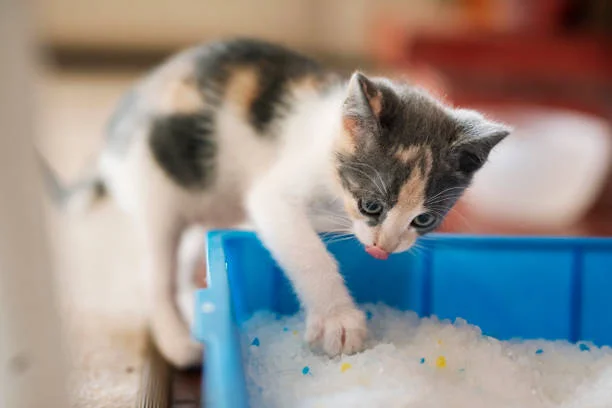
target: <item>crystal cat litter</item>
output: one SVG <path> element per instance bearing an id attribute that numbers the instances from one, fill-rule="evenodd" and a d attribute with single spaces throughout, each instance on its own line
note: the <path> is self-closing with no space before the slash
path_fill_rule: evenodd
<path id="1" fill-rule="evenodd" d="M 612 401 L 612 351 L 609 347 L 597 348 L 584 343 L 574 344 L 564 341 L 531 340 L 523 342 L 501 341 L 482 335 L 480 329 L 460 319 L 453 324 L 433 318 L 420 319 L 414 312 L 401 312 L 382 305 L 365 305 L 374 317 L 369 321 L 370 337 L 368 349 L 362 353 L 332 359 L 312 351 L 298 338 L 282 332 L 283 325 L 303 329 L 303 315 L 298 315 L 278 321 L 268 312 L 259 312 L 244 325 L 243 356 L 251 407 L 268 408 L 295 407 L 407 408 L 438 407 L 452 408 L 495 407 L 547 408 L 552 407 L 581 408 L 608 407 Z M 247 346 L 252 335 L 261 340 L 261 347 Z M 601 398 L 593 404 L 587 399 L 599 392 Z M 308 367 L 306 376 L 302 367 Z"/>

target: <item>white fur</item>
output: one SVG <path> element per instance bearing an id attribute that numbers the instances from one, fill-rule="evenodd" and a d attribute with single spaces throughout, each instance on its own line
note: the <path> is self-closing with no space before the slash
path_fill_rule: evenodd
<path id="1" fill-rule="evenodd" d="M 192 279 L 177 276 L 178 249 L 182 230 L 197 223 L 207 228 L 229 228 L 249 220 L 253 223 L 260 237 L 290 278 L 307 313 L 308 325 L 306 340 L 320 345 L 330 355 L 361 350 L 366 333 L 365 316 L 356 307 L 339 273 L 335 259 L 329 254 L 316 231 L 347 228 L 347 216 L 338 204 L 342 201 L 333 185 L 332 156 L 334 141 L 340 134 L 341 110 L 346 90 L 339 88 L 323 97 L 312 90 L 302 90 L 295 94 L 294 112 L 282 122 L 279 141 L 255 134 L 253 128 L 241 118 L 238 107 L 227 104 L 218 112 L 216 120 L 216 136 L 219 148 L 216 184 L 200 194 L 180 188 L 164 174 L 150 154 L 147 137 L 149 123 L 146 118 L 158 112 L 168 112 L 168 103 L 155 98 L 180 96 L 176 107 L 182 112 L 191 108 L 199 108 L 181 82 L 182 76 L 190 74 L 183 63 L 174 63 L 158 71 L 180 85 L 171 92 L 157 92 L 170 89 L 159 85 L 159 81 L 150 79 L 141 83 L 139 93 L 151 95 L 139 109 L 147 114 L 127 116 L 116 128 L 121 132 L 129 132 L 134 139 L 126 152 L 120 156 L 110 153 L 102 154 L 100 169 L 109 189 L 121 206 L 131 213 L 140 227 L 147 250 L 148 267 L 153 277 L 152 331 L 161 351 L 175 366 L 184 367 L 200 362 L 202 348 L 191 339 L 185 319 L 192 320 Z M 205 233 L 203 229 L 190 236 L 192 251 L 204 254 L 196 236 Z M 370 240 L 358 231 L 359 238 L 368 245 Z M 194 265 L 183 259 L 182 267 L 188 269 Z"/>
<path id="2" fill-rule="evenodd" d="M 334 164 L 335 148 L 350 151 L 353 147 L 342 130 L 342 114 L 371 116 L 374 112 L 355 74 L 349 86 L 341 85 L 322 93 L 303 85 L 291 88 L 291 107 L 282 119 L 274 122 L 274 136 L 258 134 L 245 117 L 245 108 L 228 96 L 222 106 L 207 106 L 206 96 L 199 91 L 193 69 L 194 58 L 209 51 L 204 47 L 186 51 L 160 67 L 135 88 L 135 97 L 126 99 L 126 111 L 113 123 L 110 140 L 130 142 L 110 148 L 100 157 L 100 173 L 112 194 L 123 208 L 132 214 L 142 233 L 146 251 L 147 266 L 153 278 L 151 320 L 153 334 L 162 353 L 176 366 L 183 367 L 200 362 L 202 347 L 192 340 L 185 320 L 192 320 L 194 281 L 187 272 L 201 265 L 204 252 L 200 243 L 207 228 L 233 228 L 246 222 L 252 223 L 260 238 L 290 279 L 307 313 L 306 340 L 321 346 L 330 355 L 355 352 L 362 348 L 366 334 L 365 316 L 356 307 L 339 273 L 337 264 L 319 237 L 318 232 L 331 231 L 354 233 L 365 246 L 374 245 L 382 252 L 400 252 L 412 247 L 418 234 L 411 226 L 412 220 L 425 210 L 424 191 L 406 190 L 400 204 L 389 210 L 382 225 L 370 226 L 360 217 L 355 198 L 340 188 Z M 170 179 L 152 156 L 148 140 L 152 121 L 159 115 L 194 113 L 207 108 L 214 110 L 214 138 L 217 145 L 214 183 L 202 190 L 183 188 Z M 470 135 L 457 143 L 501 129 L 472 111 L 458 111 L 455 116 L 468 122 Z M 184 249 L 197 255 L 193 260 L 185 259 L 179 248 L 183 231 L 195 224 L 203 228 L 187 236 Z M 377 169 L 370 168 L 364 173 L 382 193 L 387 187 Z M 240 100 L 242 86 L 251 86 L 255 77 L 243 73 L 231 92 Z M 365 145 L 373 146 L 375 139 L 367 139 Z M 252 97 L 247 89 L 241 96 Z"/>

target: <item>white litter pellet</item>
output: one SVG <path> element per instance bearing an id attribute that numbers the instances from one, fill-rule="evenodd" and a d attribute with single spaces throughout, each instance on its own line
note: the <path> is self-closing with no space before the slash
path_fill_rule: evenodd
<path id="1" fill-rule="evenodd" d="M 401 312 L 382 305 L 365 305 L 365 309 L 372 318 L 368 321 L 370 332 L 367 350 L 359 354 L 332 359 L 312 351 L 303 342 L 304 326 L 302 314 L 279 319 L 268 313 L 257 314 L 243 326 L 244 363 L 252 407 L 296 407 L 321 408 L 325 407 L 446 408 L 550 408 L 597 408 L 612 407 L 612 350 L 608 347 L 598 348 L 590 344 L 581 343 L 577 345 L 562 341 L 531 341 L 517 342 L 501 341 L 482 335 L 480 329 L 460 319 L 453 323 L 432 318 L 419 319 L 414 312 Z"/>

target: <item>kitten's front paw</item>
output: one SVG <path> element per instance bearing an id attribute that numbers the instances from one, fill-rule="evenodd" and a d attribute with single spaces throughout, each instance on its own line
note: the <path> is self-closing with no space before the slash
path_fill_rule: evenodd
<path id="1" fill-rule="evenodd" d="M 362 350 L 367 333 L 366 319 L 364 313 L 352 306 L 334 309 L 336 310 L 324 315 L 315 313 L 308 313 L 307 322 L 306 340 L 312 345 L 320 345 L 327 354 L 331 356 L 335 356 L 339 354 L 352 354 Z"/>

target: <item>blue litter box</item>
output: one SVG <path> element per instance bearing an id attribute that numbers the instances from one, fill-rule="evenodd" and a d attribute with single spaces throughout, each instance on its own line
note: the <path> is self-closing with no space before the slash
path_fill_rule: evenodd
<path id="1" fill-rule="evenodd" d="M 460 317 L 480 327 L 485 334 L 501 339 L 522 338 L 565 339 L 574 342 L 580 340 L 591 341 L 598 345 L 612 344 L 612 239 L 598 238 L 580 238 L 480 237 L 433 235 L 419 243 L 424 248 L 417 253 L 406 253 L 392 256 L 386 261 L 379 261 L 366 254 L 361 244 L 353 240 L 332 243 L 328 247 L 338 260 L 351 292 L 359 303 L 383 302 L 401 310 L 414 310 L 422 316 L 434 314 L 442 318 L 454 319 Z M 290 285 L 267 251 L 252 232 L 210 232 L 208 239 L 208 258 L 209 288 L 197 292 L 194 336 L 205 344 L 204 403 L 207 408 L 229 407 L 234 408 L 249 407 L 243 371 L 239 331 L 242 323 L 255 312 L 264 309 L 283 314 L 292 314 L 298 311 L 299 305 Z"/>

